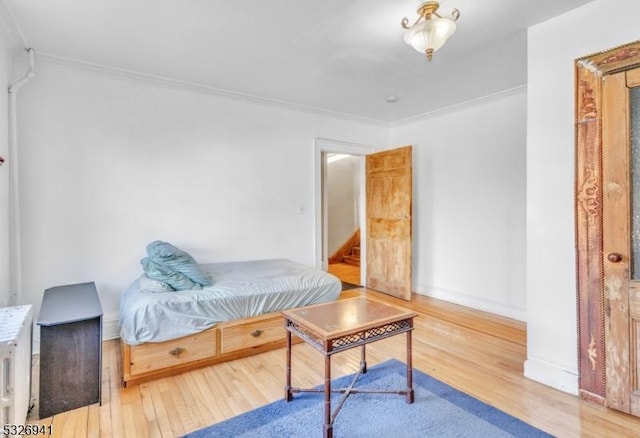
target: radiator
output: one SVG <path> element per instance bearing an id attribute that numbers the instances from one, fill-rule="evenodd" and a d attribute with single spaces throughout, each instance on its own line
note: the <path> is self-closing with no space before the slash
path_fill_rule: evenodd
<path id="1" fill-rule="evenodd" d="M 33 317 L 31 304 L 20 306 L 0 308 L 0 432 L 5 424 L 20 425 L 25 424 L 30 402 L 31 388 L 32 323 Z"/>

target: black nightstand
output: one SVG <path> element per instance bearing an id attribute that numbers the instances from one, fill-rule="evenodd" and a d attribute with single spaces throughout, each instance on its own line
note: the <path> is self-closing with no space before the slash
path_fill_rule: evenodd
<path id="1" fill-rule="evenodd" d="M 101 401 L 102 316 L 102 310 L 94 282 L 53 287 L 45 291 L 37 323 L 40 327 L 40 343 L 39 414 L 40 418 L 46 418 L 61 412 L 96 403 Z"/>

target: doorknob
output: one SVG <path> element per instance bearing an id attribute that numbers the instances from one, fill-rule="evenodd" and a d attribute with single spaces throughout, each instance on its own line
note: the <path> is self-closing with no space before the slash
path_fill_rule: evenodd
<path id="1" fill-rule="evenodd" d="M 622 256 L 621 254 L 615 253 L 609 253 L 607 257 L 608 260 L 614 263 L 617 263 L 621 261 L 623 257 Z"/>

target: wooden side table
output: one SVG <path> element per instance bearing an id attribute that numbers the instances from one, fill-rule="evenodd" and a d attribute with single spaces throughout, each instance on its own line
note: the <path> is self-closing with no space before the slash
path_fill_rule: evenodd
<path id="1" fill-rule="evenodd" d="M 294 393 L 305 392 L 324 392 L 324 416 L 323 437 L 329 438 L 333 437 L 333 423 L 340 409 L 349 395 L 361 392 L 390 393 L 404 395 L 408 404 L 414 403 L 414 394 L 412 378 L 412 346 L 411 333 L 413 329 L 413 319 L 417 314 L 361 297 L 282 311 L 285 321 L 285 327 L 287 331 L 285 401 L 292 401 Z M 394 391 L 358 390 L 355 386 L 358 376 L 367 372 L 365 348 L 366 344 L 397 335 L 406 332 L 406 388 Z M 291 337 L 292 333 L 299 337 L 322 353 L 325 358 L 324 389 L 304 389 L 291 387 Z M 361 359 L 360 368 L 348 388 L 331 390 L 331 355 L 356 347 L 361 347 Z M 344 394 L 334 413 L 331 409 L 331 392 L 338 392 Z"/>
<path id="2" fill-rule="evenodd" d="M 55 287 L 45 290 L 44 296 L 37 323 L 41 327 L 40 364 L 39 417 L 44 418 L 69 410 L 101 401 L 102 321 L 102 310 L 94 282 L 89 282 Z"/>

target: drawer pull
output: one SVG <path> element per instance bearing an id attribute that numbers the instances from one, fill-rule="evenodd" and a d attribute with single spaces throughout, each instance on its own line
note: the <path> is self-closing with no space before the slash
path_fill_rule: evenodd
<path id="1" fill-rule="evenodd" d="M 250 335 L 255 338 L 259 337 L 264 332 L 261 330 L 256 330 L 252 332 L 251 331 Z"/>
<path id="2" fill-rule="evenodd" d="M 186 350 L 185 348 L 181 347 L 177 347 L 169 351 L 169 354 L 177 358 L 179 358 L 181 354 L 185 352 Z"/>

